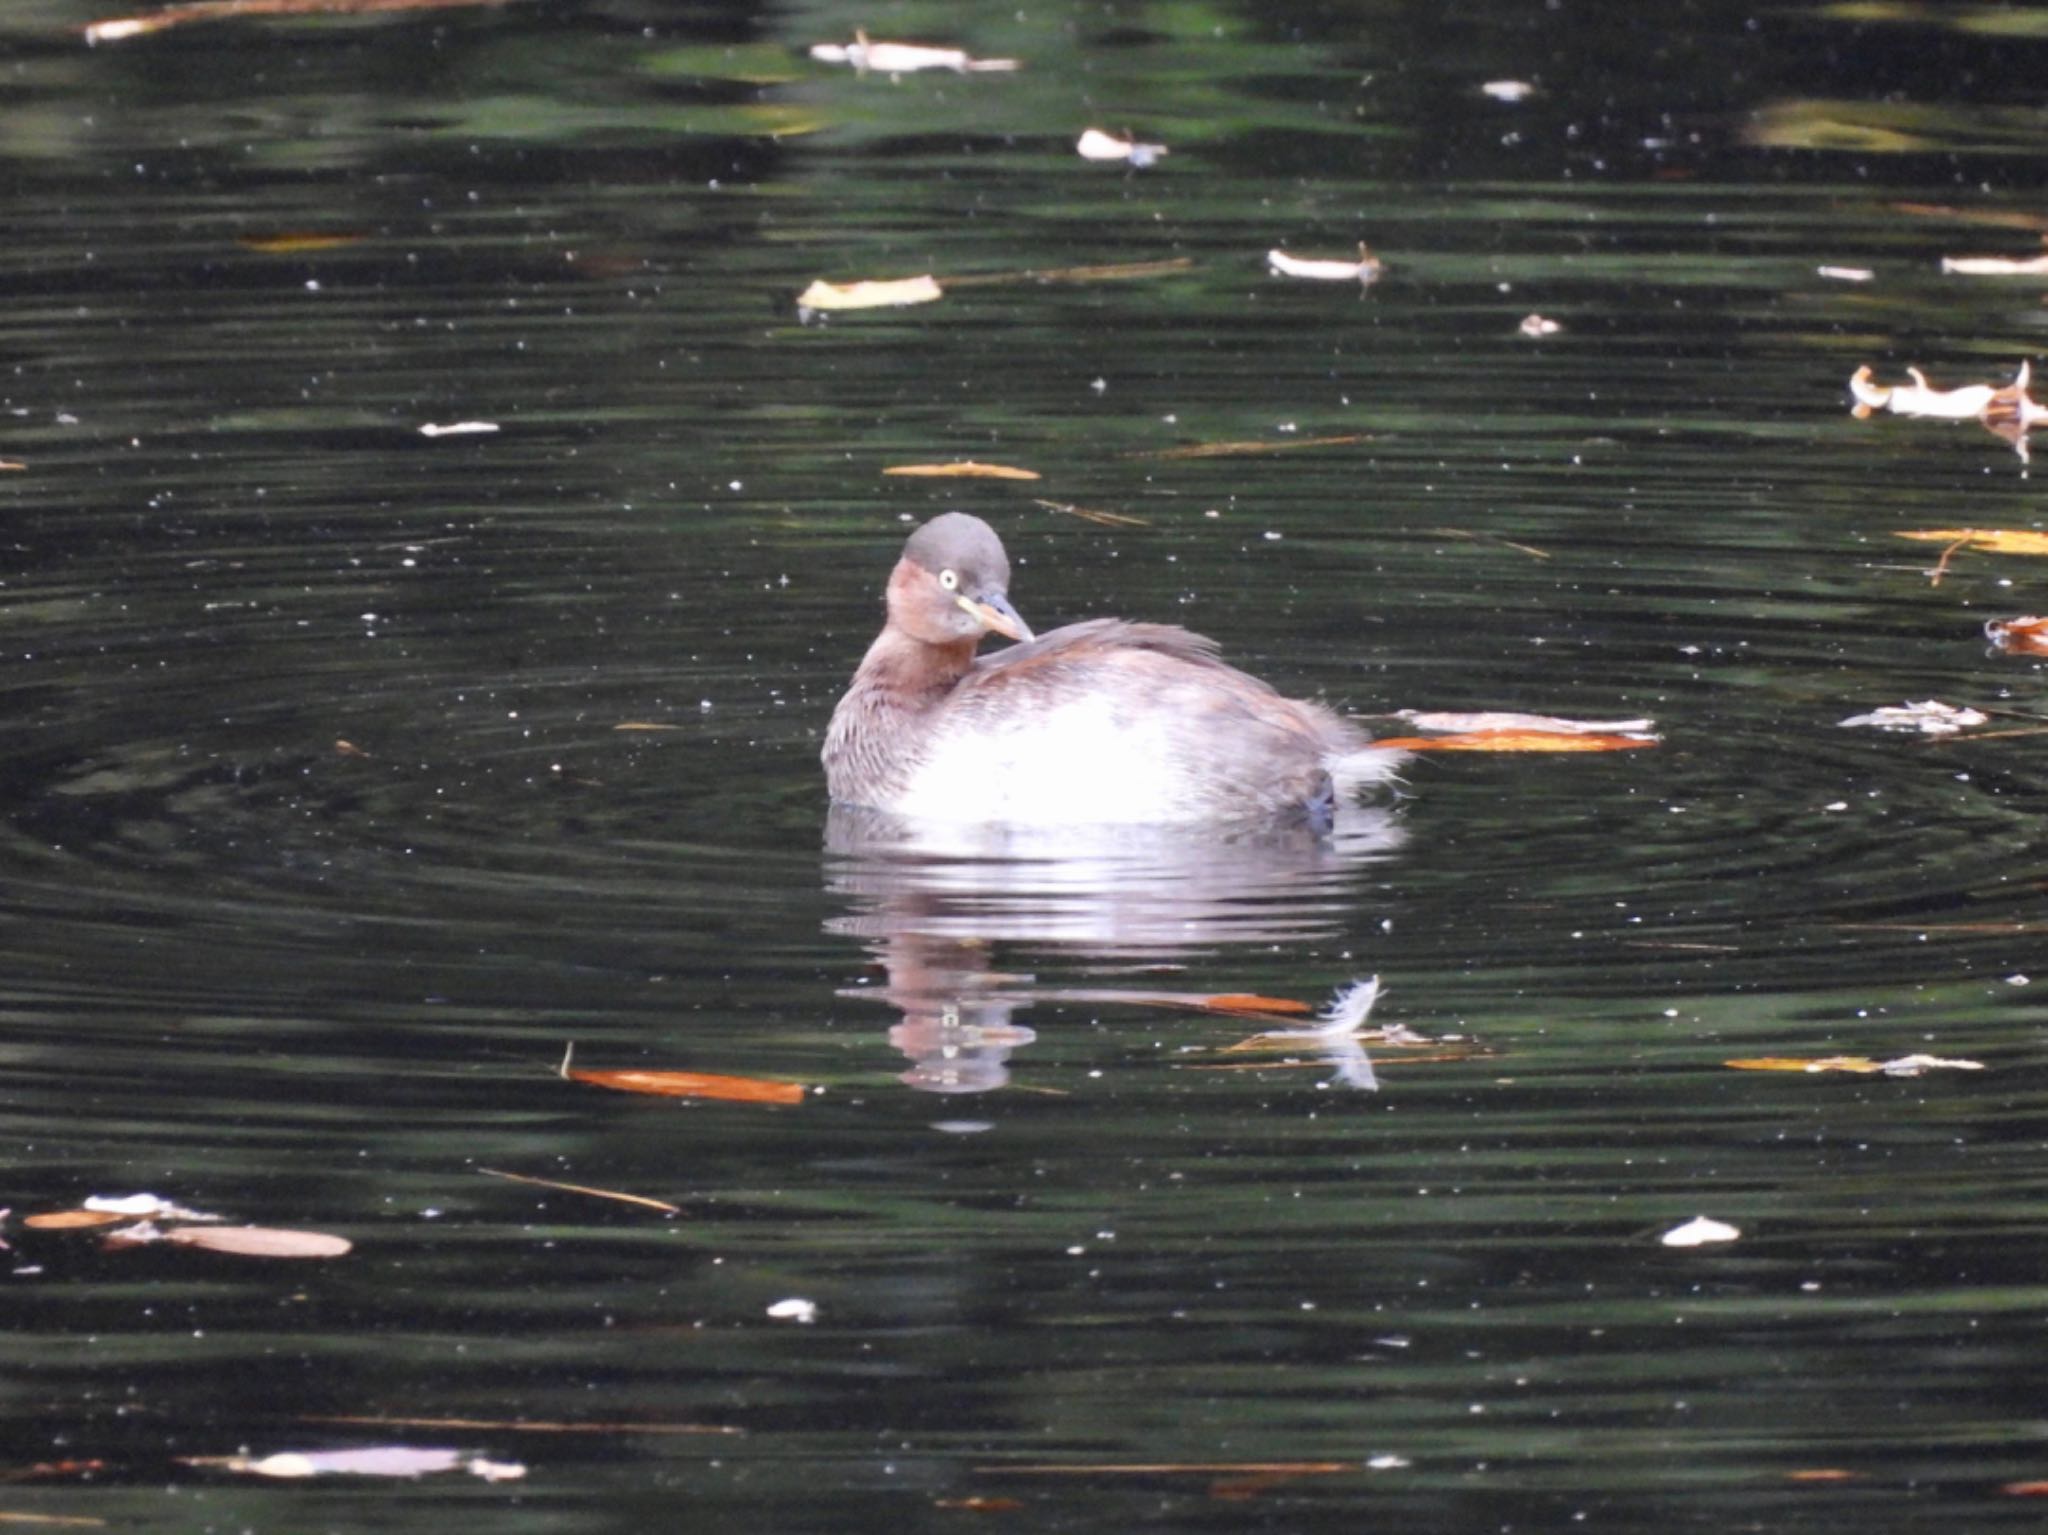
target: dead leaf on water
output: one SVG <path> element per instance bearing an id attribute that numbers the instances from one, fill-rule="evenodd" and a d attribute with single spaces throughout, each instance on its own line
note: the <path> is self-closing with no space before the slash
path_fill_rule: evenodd
<path id="1" fill-rule="evenodd" d="M 311 231 L 285 231 L 269 234 L 238 236 L 235 243 L 245 249 L 266 254 L 295 254 L 340 248 L 363 242 L 366 237 L 359 234 L 331 233 Z"/>
<path id="2" fill-rule="evenodd" d="M 626 721 L 615 724 L 612 729 L 619 732 L 667 732 L 681 730 L 685 727 L 673 723 L 640 721 Z"/>
<path id="3" fill-rule="evenodd" d="M 792 1105 L 801 1103 L 808 1092 L 804 1084 L 727 1075 L 665 1070 L 581 1070 L 572 1068 L 573 1044 L 565 1054 L 559 1073 L 563 1078 L 617 1091 L 657 1096 Z"/>
<path id="4" fill-rule="evenodd" d="M 1418 729 L 1432 733 L 1453 734 L 1494 731 L 1601 735 L 1608 734 L 1638 736 L 1654 741 L 1655 721 L 1649 718 L 1589 721 L 1509 711 L 1464 712 L 1401 710 L 1390 716 L 1405 720 Z"/>
<path id="5" fill-rule="evenodd" d="M 822 279 L 816 280 L 799 295 L 796 302 L 800 314 L 908 306 L 936 301 L 943 296 L 939 284 L 930 274 L 898 279 L 867 279 L 835 284 Z"/>
<path id="6" fill-rule="evenodd" d="M 1731 1069 L 1816 1074 L 1821 1073 L 1882 1074 L 1894 1076 L 1919 1076 L 1931 1070 L 1983 1070 L 1983 1063 L 1971 1060 L 1942 1058 L 1922 1053 L 1883 1061 L 1861 1056 L 1835 1056 L 1812 1058 L 1769 1057 L 1728 1060 L 1723 1064 Z"/>
<path id="7" fill-rule="evenodd" d="M 107 1520 L 90 1516 L 67 1516 L 11 1511 L 0 1511 L 0 1524 L 36 1525 L 58 1527 L 87 1528 L 105 1528 Z"/>
<path id="8" fill-rule="evenodd" d="M 41 1230 L 67 1230 L 92 1229 L 117 1224 L 132 1217 L 112 1212 L 81 1209 L 71 1209 L 29 1215 L 22 1218 L 21 1225 L 27 1228 Z"/>
<path id="9" fill-rule="evenodd" d="M 28 467 L 24 462 L 8 460 L 0 460 L 0 471 L 24 471 Z"/>
<path id="10" fill-rule="evenodd" d="M 1277 1461 L 1273 1462 L 1142 1462 L 993 1464 L 974 1467 L 981 1474 L 1076 1476 L 1099 1475 L 1214 1475 L 1221 1474 L 1310 1475 L 1338 1474 L 1360 1470 L 1358 1461 Z"/>
<path id="11" fill-rule="evenodd" d="M 1354 444 L 1370 440 L 1369 434 L 1347 434 L 1343 435 L 1277 440 L 1234 440 L 1195 444 L 1169 449 L 1139 451 L 1128 457 L 1171 460 L 1242 456 L 1261 456 L 1301 450 Z"/>
<path id="12" fill-rule="evenodd" d="M 348 1254 L 354 1245 L 347 1239 L 323 1233 L 261 1227 L 194 1226 L 169 1228 L 161 1233 L 162 1241 L 237 1256 L 289 1259 L 333 1258 Z"/>
<path id="13" fill-rule="evenodd" d="M 967 460 L 945 463 L 916 464 L 886 467 L 881 471 L 884 476 L 934 478 L 980 478 L 1010 480 L 1035 481 L 1043 477 L 1039 473 L 1018 467 Z"/>
<path id="14" fill-rule="evenodd" d="M 1899 530 L 1895 535 L 1904 539 L 1954 544 L 1987 552 L 2031 556 L 2048 555 L 2048 532 L 2006 529 Z"/>
<path id="15" fill-rule="evenodd" d="M 90 45 L 123 40 L 162 31 L 179 25 L 260 17 L 285 17 L 327 15 L 353 15 L 499 5 L 506 0 L 191 0 L 153 13 L 100 20 L 83 27 L 84 40 Z"/>
<path id="16" fill-rule="evenodd" d="M 1613 734 L 1587 734 L 1568 731 L 1523 730 L 1481 730 L 1459 735 L 1374 738 L 1374 747 L 1412 751 L 1466 751 L 1508 753 L 1588 753 L 1637 750 L 1660 745 L 1660 738 L 1653 735 Z"/>

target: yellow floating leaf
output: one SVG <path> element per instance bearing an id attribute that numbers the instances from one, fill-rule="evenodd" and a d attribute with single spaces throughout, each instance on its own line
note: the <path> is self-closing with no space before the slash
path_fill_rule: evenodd
<path id="1" fill-rule="evenodd" d="M 916 464 L 887 467 L 881 472 L 887 476 L 943 478 L 980 478 L 1031 481 L 1039 480 L 1042 476 L 1037 472 L 1017 467 L 968 460 L 949 463 Z"/>
<path id="2" fill-rule="evenodd" d="M 913 305 L 935 301 L 943 296 L 939 284 L 930 274 L 907 278 L 863 280 L 840 284 L 817 279 L 797 297 L 797 306 L 801 312 L 837 311 Z"/>
<path id="3" fill-rule="evenodd" d="M 1821 1058 L 1794 1058 L 1772 1057 L 1734 1059 L 1723 1062 L 1726 1067 L 1743 1070 L 1809 1073 L 1838 1072 L 1873 1074 L 1884 1070 L 1880 1063 L 1868 1057 L 1836 1056 Z"/>
<path id="4" fill-rule="evenodd" d="M 2048 532 L 2007 529 L 1961 529 L 1957 530 L 1917 530 L 1896 532 L 1895 536 L 1907 539 L 1968 547 L 1990 552 L 2024 555 L 2048 555 Z"/>
<path id="5" fill-rule="evenodd" d="M 1471 751 L 1516 753 L 1555 752 L 1601 752 L 1635 750 L 1659 745 L 1658 738 L 1638 735 L 1600 734 L 1528 730 L 1484 730 L 1464 734 L 1433 737 L 1376 738 L 1373 744 L 1381 748 L 1415 751 Z"/>

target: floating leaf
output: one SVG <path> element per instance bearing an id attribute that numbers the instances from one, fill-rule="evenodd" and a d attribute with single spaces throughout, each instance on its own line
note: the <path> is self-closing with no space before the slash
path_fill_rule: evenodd
<path id="1" fill-rule="evenodd" d="M 1412 751 L 1471 751 L 1513 753 L 1569 753 L 1637 750 L 1660 744 L 1658 736 L 1626 734 L 1590 734 L 1565 731 L 1515 730 L 1481 730 L 1458 735 L 1375 738 L 1374 747 Z"/>
<path id="2" fill-rule="evenodd" d="M 1458 734 L 1490 731 L 1639 736 L 1654 740 L 1654 720 L 1647 718 L 1625 720 L 1587 721 L 1509 711 L 1462 712 L 1402 710 L 1393 715 L 1426 732 Z"/>
<path id="3" fill-rule="evenodd" d="M 1128 138 L 1121 138 L 1096 128 L 1088 128 L 1076 143 L 1077 152 L 1084 158 L 1095 161 L 1122 161 L 1138 168 L 1149 167 L 1169 152 L 1166 146 L 1141 142 Z"/>
<path id="4" fill-rule="evenodd" d="M 942 295 L 939 285 L 930 274 L 906 278 L 861 280 L 840 285 L 817 279 L 799 295 L 796 302 L 800 312 L 825 312 L 914 305 L 938 300 Z"/>
<path id="5" fill-rule="evenodd" d="M 1882 386 L 1874 381 L 1874 371 L 1866 364 L 1853 373 L 1848 387 L 1856 403 L 1855 412 L 1861 417 L 1881 408 L 1898 414 L 1946 419 L 1970 419 L 1980 416 L 1998 391 L 1994 384 L 1974 384 L 1946 390 L 1934 388 L 1918 368 L 1906 368 L 1911 384 Z"/>
<path id="6" fill-rule="evenodd" d="M 1987 552 L 2033 556 L 2048 555 L 2048 532 L 2006 529 L 1962 529 L 1958 530 L 1920 530 L 1895 532 L 1895 536 L 1907 539 L 1965 546 Z"/>
<path id="7" fill-rule="evenodd" d="M 1369 285 L 1383 274 L 1383 263 L 1373 255 L 1365 243 L 1360 241 L 1356 260 L 1297 257 L 1277 248 L 1267 252 L 1268 267 L 1276 274 L 1301 279 L 1323 281 L 1353 281 Z"/>
<path id="8" fill-rule="evenodd" d="M 73 1209 L 25 1216 L 21 1223 L 24 1227 L 42 1230 L 90 1229 L 116 1224 L 130 1217 L 112 1212 L 81 1209 Z"/>
<path id="9" fill-rule="evenodd" d="M 1824 265 L 1816 268 L 1816 274 L 1824 279 L 1856 283 L 1872 282 L 1876 274 L 1871 269 L 1833 265 Z"/>
<path id="10" fill-rule="evenodd" d="M 1742 1235 L 1738 1227 L 1702 1216 L 1665 1232 L 1660 1238 L 1662 1245 L 1673 1247 L 1694 1247 L 1737 1240 Z"/>
<path id="11" fill-rule="evenodd" d="M 340 248 L 363 242 L 365 236 L 358 234 L 327 233 L 308 231 L 285 231 L 263 235 L 246 235 L 237 237 L 236 243 L 245 249 L 266 254 L 294 254 Z"/>
<path id="12" fill-rule="evenodd" d="M 566 1052 L 559 1072 L 565 1078 L 618 1091 L 664 1096 L 782 1104 L 800 1104 L 808 1091 L 802 1084 L 735 1076 L 676 1071 L 623 1069 L 595 1071 L 572 1069 L 573 1043 Z"/>
<path id="13" fill-rule="evenodd" d="M 791 1297 L 772 1303 L 765 1308 L 767 1315 L 773 1319 L 792 1321 L 802 1325 L 809 1325 L 816 1321 L 819 1311 L 817 1303 L 807 1298 Z"/>
<path id="14" fill-rule="evenodd" d="M 88 44 L 117 41 L 153 33 L 184 24 L 267 16 L 344 15 L 498 5 L 504 0 L 192 0 L 152 14 L 103 20 L 86 26 L 82 32 Z"/>
<path id="15" fill-rule="evenodd" d="M 2048 617 L 2026 616 L 2000 620 L 1988 620 L 1984 626 L 1985 638 L 2000 649 L 2017 654 L 2048 655 Z"/>
<path id="16" fill-rule="evenodd" d="M 333 1258 L 348 1254 L 354 1245 L 347 1239 L 323 1233 L 259 1227 L 194 1226 L 172 1228 L 161 1232 L 161 1240 L 220 1253 L 241 1256 L 287 1259 Z"/>
<path id="17" fill-rule="evenodd" d="M 1370 440 L 1369 434 L 1347 434 L 1286 440 L 1234 440 L 1195 444 L 1175 448 L 1142 452 L 1131 456 L 1142 458 L 1167 459 L 1194 459 L 1237 456 L 1261 456 L 1297 450 L 1353 444 Z"/>
<path id="18" fill-rule="evenodd" d="M 1530 82 L 1518 79 L 1497 79 L 1484 82 L 1479 88 L 1481 93 L 1495 100 L 1511 104 L 1526 100 L 1534 94 L 1536 87 Z"/>
<path id="19" fill-rule="evenodd" d="M 1526 338 L 1541 339 L 1559 334 L 1563 329 L 1562 323 L 1536 313 L 1532 313 L 1522 318 L 1517 327 L 1518 334 Z"/>
<path id="20" fill-rule="evenodd" d="M 1006 465 L 985 463 L 969 460 L 946 463 L 917 464 L 887 467 L 881 471 L 885 476 L 940 478 L 979 478 L 1032 481 L 1043 477 L 1035 471 Z"/>
<path id="21" fill-rule="evenodd" d="M 570 1079 L 618 1091 L 665 1096 L 783 1104 L 800 1104 L 807 1092 L 802 1084 L 733 1076 L 676 1071 L 630 1070 L 603 1071 L 575 1070 L 565 1073 Z"/>
<path id="22" fill-rule="evenodd" d="M 450 423 L 424 423 L 417 429 L 420 435 L 432 439 L 449 436 L 482 435 L 495 434 L 501 430 L 498 423 L 480 420 L 466 420 Z"/>
<path id="23" fill-rule="evenodd" d="M 1864 1056 L 1835 1056 L 1815 1058 L 1764 1057 L 1729 1060 L 1723 1064 L 1732 1069 L 1805 1073 L 1885 1074 L 1895 1076 L 1920 1076 L 1931 1070 L 1983 1070 L 1982 1062 L 1915 1054 L 1881 1062 Z"/>

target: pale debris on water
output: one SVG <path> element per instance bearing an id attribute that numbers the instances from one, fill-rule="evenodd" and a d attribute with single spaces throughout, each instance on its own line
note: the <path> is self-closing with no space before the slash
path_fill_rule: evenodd
<path id="1" fill-rule="evenodd" d="M 1937 736 L 1949 735 L 1986 723 L 1988 718 L 1984 713 L 1968 706 L 1953 706 L 1937 700 L 1928 699 L 1896 706 L 1884 706 L 1868 712 L 1843 719 L 1837 723 L 1843 727 L 1868 727 L 1887 731 Z"/>
<path id="2" fill-rule="evenodd" d="M 1654 718 L 1590 721 L 1510 711 L 1481 711 L 1469 712 L 1402 710 L 1392 715 L 1425 732 L 1459 734 L 1487 731 L 1540 731 L 1567 734 L 1624 735 L 1656 739 Z"/>
<path id="3" fill-rule="evenodd" d="M 1817 276 L 1831 280 L 1858 283 L 1868 282 L 1874 280 L 1875 274 L 1872 269 L 1832 265 L 1824 265 L 1816 268 Z"/>
<path id="4" fill-rule="evenodd" d="M 425 423 L 418 428 L 419 434 L 431 439 L 450 436 L 495 434 L 501 430 L 498 423 L 480 420 L 466 420 L 450 423 Z"/>
<path id="5" fill-rule="evenodd" d="M 1146 168 L 1169 153 L 1167 146 L 1118 137 L 1092 126 L 1082 134 L 1076 144 L 1077 151 L 1083 158 L 1095 161 L 1126 162 L 1136 168 Z"/>
<path id="6" fill-rule="evenodd" d="M 1309 280 L 1330 281 L 1356 281 L 1366 285 L 1378 280 L 1385 267 L 1364 242 L 1359 242 L 1357 260 L 1297 257 L 1275 247 L 1267 253 L 1267 265 L 1275 274 Z"/>
<path id="7" fill-rule="evenodd" d="M 1659 1241 L 1665 1246 L 1687 1248 L 1735 1241 L 1741 1236 L 1740 1229 L 1730 1224 L 1701 1216 L 1662 1233 Z"/>
<path id="8" fill-rule="evenodd" d="M 1336 1081 L 1363 1091 L 1376 1091 L 1379 1085 L 1370 1060 L 1358 1036 L 1368 1020 L 1381 989 L 1378 975 L 1342 987 L 1311 1027 L 1267 1031 L 1263 1037 L 1271 1039 L 1295 1039 L 1313 1043 L 1337 1072 Z"/>
<path id="9" fill-rule="evenodd" d="M 1530 82 L 1517 79 L 1497 79 L 1484 82 L 1480 87 L 1481 93 L 1495 100 L 1507 103 L 1517 103 L 1525 100 L 1534 94 L 1536 87 Z"/>
<path id="10" fill-rule="evenodd" d="M 798 297 L 796 303 L 800 314 L 914 305 L 936 301 L 944 295 L 934 276 L 923 274 L 909 278 L 861 280 L 840 284 L 815 279 Z"/>
<path id="11" fill-rule="evenodd" d="M 1881 385 L 1875 382 L 1873 369 L 1865 364 L 1853 374 L 1848 386 L 1856 403 L 1852 413 L 1861 418 L 1881 409 L 1899 414 L 1946 419 L 1972 419 L 1984 413 L 1999 390 L 1993 384 L 1977 384 L 1945 390 L 1933 387 L 1919 368 L 1906 368 L 1911 384 Z M 2027 367 L 2023 363 L 2021 382 L 2025 381 Z"/>
<path id="12" fill-rule="evenodd" d="M 1975 276 L 2035 276 L 2048 275 L 2048 252 L 2031 257 L 2018 259 L 1998 257 L 1943 257 L 1939 269 L 1945 274 Z"/>
<path id="13" fill-rule="evenodd" d="M 81 1202 L 84 1210 L 142 1219 L 157 1219 L 199 1222 L 218 1222 L 226 1220 L 221 1215 L 189 1210 L 159 1196 L 147 1193 L 122 1196 L 89 1196 Z"/>
<path id="14" fill-rule="evenodd" d="M 893 76 L 940 68 L 958 73 L 985 72 L 1014 72 L 1021 67 L 1018 60 L 1006 58 L 978 59 L 959 49 L 914 43 L 872 41 L 858 28 L 851 44 L 820 43 L 809 48 L 809 56 L 822 62 L 851 64 L 859 73 L 875 72 Z"/>
<path id="15" fill-rule="evenodd" d="M 791 1297 L 770 1304 L 766 1309 L 766 1314 L 773 1319 L 791 1321 L 805 1325 L 816 1322 L 819 1311 L 817 1303 L 809 1299 L 800 1297 Z"/>
<path id="16" fill-rule="evenodd" d="M 255 1460 L 244 1456 L 197 1459 L 190 1463 L 217 1466 L 225 1470 L 280 1479 L 303 1479 L 327 1474 L 408 1478 L 460 1470 L 490 1482 L 523 1479 L 527 1474 L 525 1465 L 468 1455 L 459 1450 L 435 1447 L 381 1446 L 345 1450 L 275 1453 Z"/>

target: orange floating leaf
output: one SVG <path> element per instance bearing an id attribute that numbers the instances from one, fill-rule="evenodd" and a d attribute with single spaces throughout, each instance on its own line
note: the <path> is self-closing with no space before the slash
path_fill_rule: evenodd
<path id="1" fill-rule="evenodd" d="M 321 1233 L 259 1227 L 188 1226 L 164 1230 L 162 1240 L 230 1255 L 287 1259 L 328 1258 L 346 1255 L 354 1245 L 344 1238 Z"/>
<path id="2" fill-rule="evenodd" d="M 1231 1015 L 1272 1015 L 1295 1016 L 1305 1015 L 1314 1011 L 1310 1005 L 1295 999 L 1275 998 L 1252 994 L 1223 993 L 1192 997 L 1192 1003 L 1203 1010 Z"/>
<path id="3" fill-rule="evenodd" d="M 887 467 L 881 471 L 885 476 L 940 478 L 978 478 L 1033 481 L 1041 479 L 1040 473 L 1017 467 L 968 460 L 948 463 L 929 463 Z"/>
<path id="4" fill-rule="evenodd" d="M 1375 747 L 1413 751 L 1472 751 L 1518 753 L 1553 752 L 1604 752 L 1642 749 L 1660 744 L 1655 737 L 1551 731 L 1486 730 L 1451 736 L 1375 738 Z"/>
<path id="5" fill-rule="evenodd" d="M 29 1215 L 20 1223 L 27 1228 L 43 1230 L 91 1229 L 118 1223 L 132 1217 L 116 1212 L 74 1209 Z"/>
<path id="6" fill-rule="evenodd" d="M 663 1096 L 781 1104 L 801 1103 L 807 1090 L 800 1084 L 723 1075 L 675 1071 L 629 1070 L 573 1070 L 566 1073 L 569 1079 L 618 1091 Z"/>
<path id="7" fill-rule="evenodd" d="M 2020 1480 L 2002 1484 L 2000 1490 L 2004 1495 L 2020 1497 L 2037 1497 L 2048 1496 L 2048 1480 Z"/>
<path id="8" fill-rule="evenodd" d="M 365 237 L 359 234 L 329 233 L 310 231 L 284 231 L 265 235 L 246 235 L 237 237 L 236 243 L 245 249 L 266 254 L 292 254 L 341 248 L 361 242 Z"/>
<path id="9" fill-rule="evenodd" d="M 566 1052 L 559 1072 L 564 1078 L 617 1091 L 659 1096 L 716 1099 L 730 1101 L 789 1104 L 800 1104 L 808 1091 L 802 1084 L 726 1075 L 664 1070 L 584 1070 L 572 1069 L 573 1043 Z"/>

